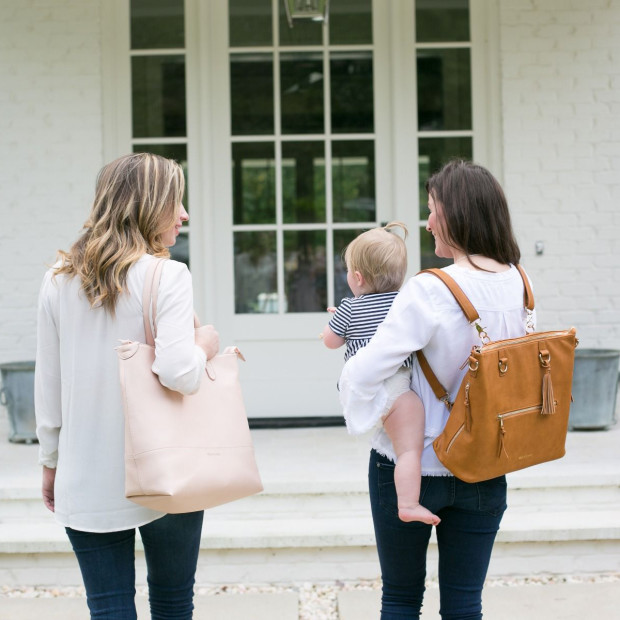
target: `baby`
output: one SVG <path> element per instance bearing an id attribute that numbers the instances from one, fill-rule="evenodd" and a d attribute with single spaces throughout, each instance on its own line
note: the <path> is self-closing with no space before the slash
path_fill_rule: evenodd
<path id="1" fill-rule="evenodd" d="M 368 343 L 387 314 L 404 280 L 407 267 L 407 255 L 404 240 L 390 230 L 401 227 L 406 239 L 407 231 L 405 225 L 399 222 L 392 222 L 383 227 L 371 229 L 358 236 L 346 247 L 347 282 L 355 298 L 344 298 L 338 308 L 328 308 L 334 315 L 321 334 L 324 344 L 329 348 L 338 348 L 346 343 L 345 362 Z M 423 448 L 425 418 L 422 401 L 411 389 L 411 376 L 412 356 L 410 356 L 392 377 L 388 378 L 384 384 L 388 394 L 388 400 L 382 416 L 383 426 L 393 445 L 397 458 L 394 477 L 398 501 L 399 518 L 404 522 L 419 521 L 436 526 L 441 519 L 419 504 L 421 475 L 420 461 Z"/>

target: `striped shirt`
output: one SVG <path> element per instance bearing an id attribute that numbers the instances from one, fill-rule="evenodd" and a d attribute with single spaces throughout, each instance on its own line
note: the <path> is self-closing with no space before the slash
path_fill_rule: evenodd
<path id="1" fill-rule="evenodd" d="M 329 322 L 330 329 L 337 335 L 346 340 L 345 362 L 362 348 L 367 345 L 379 326 L 385 318 L 398 292 L 393 292 L 362 295 L 355 298 L 344 298 Z M 403 366 L 412 367 L 412 355 L 403 362 Z"/>

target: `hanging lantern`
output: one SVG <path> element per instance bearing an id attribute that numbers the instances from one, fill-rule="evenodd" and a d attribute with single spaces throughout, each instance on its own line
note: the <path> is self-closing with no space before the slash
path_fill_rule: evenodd
<path id="1" fill-rule="evenodd" d="M 298 19 L 310 19 L 314 21 L 319 21 L 327 24 L 328 18 L 329 0 L 284 0 L 285 9 L 289 27 L 293 29 L 293 20 Z"/>

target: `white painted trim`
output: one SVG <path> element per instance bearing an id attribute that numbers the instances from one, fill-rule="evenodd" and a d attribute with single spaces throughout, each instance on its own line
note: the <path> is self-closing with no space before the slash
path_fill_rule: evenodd
<path id="1" fill-rule="evenodd" d="M 472 44 L 471 49 L 472 85 L 473 141 L 473 152 L 475 161 L 489 168 L 501 183 L 503 179 L 503 161 L 501 143 L 501 104 L 499 18 L 498 0 L 470 0 L 470 23 Z"/>
<path id="2" fill-rule="evenodd" d="M 101 47 L 102 71 L 102 132 L 103 146 L 102 161 L 108 162 L 131 151 L 132 122 L 131 117 L 131 72 L 129 52 L 130 42 L 130 27 L 129 0 L 100 0 L 101 29 L 102 37 Z"/>
<path id="3" fill-rule="evenodd" d="M 409 235 L 406 241 L 409 263 L 409 273 L 414 275 L 419 269 L 420 265 L 418 213 L 418 188 L 419 178 L 417 134 L 416 48 L 415 43 L 415 8 L 413 0 L 391 0 L 389 10 L 390 27 L 389 42 L 390 66 L 392 75 L 391 88 L 388 92 L 391 99 L 391 116 L 392 122 L 391 133 L 393 142 L 391 161 L 392 174 L 393 208 L 394 219 L 408 223 Z"/>
<path id="4" fill-rule="evenodd" d="M 234 297 L 234 273 L 232 219 L 232 193 L 230 105 L 230 86 L 228 44 L 228 0 L 213 0 L 207 3 L 196 0 L 191 1 L 199 1 L 202 13 L 208 13 L 208 29 L 201 20 L 200 71 L 202 85 L 200 101 L 203 126 L 200 145 L 206 156 L 198 173 L 210 182 L 209 192 L 205 192 L 202 209 L 211 216 L 205 222 L 201 238 L 211 238 L 211 246 L 208 271 L 204 273 L 209 280 L 202 285 L 208 288 L 209 307 L 213 308 L 212 321 L 218 328 L 222 344 L 228 344 L 238 337 L 235 330 Z"/>

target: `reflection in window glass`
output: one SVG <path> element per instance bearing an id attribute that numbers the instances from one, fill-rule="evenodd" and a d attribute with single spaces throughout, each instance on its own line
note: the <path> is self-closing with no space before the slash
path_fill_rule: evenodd
<path id="1" fill-rule="evenodd" d="M 236 54 L 230 56 L 231 118 L 232 135 L 255 135 L 274 134 L 273 63 L 271 54 Z"/>
<path id="2" fill-rule="evenodd" d="M 323 312 L 327 305 L 325 231 L 304 230 L 300 231 L 284 231 L 284 253 L 285 287 L 288 312 Z"/>
<path id="3" fill-rule="evenodd" d="M 417 61 L 418 80 L 417 84 L 418 100 L 418 124 L 420 130 L 468 130 L 472 128 L 470 49 L 423 49 L 418 51 Z"/>
<path id="4" fill-rule="evenodd" d="M 231 47 L 267 46 L 272 44 L 272 23 L 271 12 L 272 4 L 271 0 L 229 0 L 229 43 Z"/>
<path id="5" fill-rule="evenodd" d="M 324 151 L 325 147 L 323 142 L 307 142 L 283 142 L 282 147 L 282 184 L 283 206 L 283 222 L 288 223 L 312 223 L 325 221 L 325 162 Z"/>
<path id="6" fill-rule="evenodd" d="M 333 141 L 332 146 L 332 168 L 333 218 L 335 222 L 359 222 L 372 221 L 376 220 L 375 195 L 375 174 L 374 141 Z"/>
<path id="7" fill-rule="evenodd" d="M 336 305 L 339 305 L 341 300 L 346 297 L 352 297 L 353 295 L 347 283 L 347 273 L 346 264 L 344 258 L 346 247 L 352 240 L 364 231 L 363 229 L 351 230 L 339 230 L 337 229 L 333 231 L 333 242 L 334 250 L 333 254 L 334 268 L 334 300 Z"/>
<path id="8" fill-rule="evenodd" d="M 329 10 L 329 23 L 330 41 L 331 45 L 354 44 L 372 44 L 372 0 L 339 0 L 330 3 Z"/>
<path id="9" fill-rule="evenodd" d="M 372 52 L 340 52 L 331 54 L 330 61 L 331 84 L 332 132 L 337 133 L 371 133 L 374 129 L 373 80 L 373 73 Z"/>
<path id="10" fill-rule="evenodd" d="M 262 224 L 275 222 L 275 158 L 274 143 L 236 143 L 232 145 L 233 211 L 233 218 L 234 224 Z"/>
<path id="11" fill-rule="evenodd" d="M 421 227 L 420 232 L 420 249 L 421 269 L 426 269 L 435 267 L 440 268 L 448 265 L 454 262 L 450 259 L 440 258 L 435 255 L 435 242 L 432 234 L 425 229 L 425 227 Z"/>
<path id="12" fill-rule="evenodd" d="M 451 138 L 431 138 L 419 139 L 419 163 L 420 219 L 427 219 L 428 215 L 427 205 L 428 197 L 425 188 L 425 184 L 428 178 L 450 160 L 456 158 L 471 160 L 473 151 L 472 140 L 470 137 L 455 137 Z"/>
<path id="13" fill-rule="evenodd" d="M 184 48 L 184 0 L 131 0 L 131 49 L 147 49 Z"/>
<path id="14" fill-rule="evenodd" d="M 286 15 L 283 1 L 278 0 L 279 12 L 279 37 L 281 46 L 308 45 L 321 45 L 323 38 L 323 22 L 316 22 L 311 19 L 298 19 L 294 20 L 293 28 L 290 28 Z"/>
<path id="15" fill-rule="evenodd" d="M 416 41 L 421 42 L 457 42 L 469 40 L 469 0 L 416 0 L 415 4 L 416 8 L 415 20 L 416 26 Z"/>
<path id="16" fill-rule="evenodd" d="M 322 57 L 320 53 L 287 53 L 281 55 L 281 121 L 282 133 L 290 134 L 324 133 L 324 117 L 323 90 L 324 82 Z"/>
<path id="17" fill-rule="evenodd" d="M 235 312 L 239 314 L 250 313 L 278 313 L 277 276 L 276 243 L 276 233 L 272 231 L 256 231 L 254 232 L 234 232 L 234 239 L 235 307 Z"/>
<path id="18" fill-rule="evenodd" d="M 180 55 L 138 56 L 132 58 L 132 104 L 133 136 L 138 138 L 143 137 L 177 137 L 186 135 L 185 65 L 185 57 Z"/>

